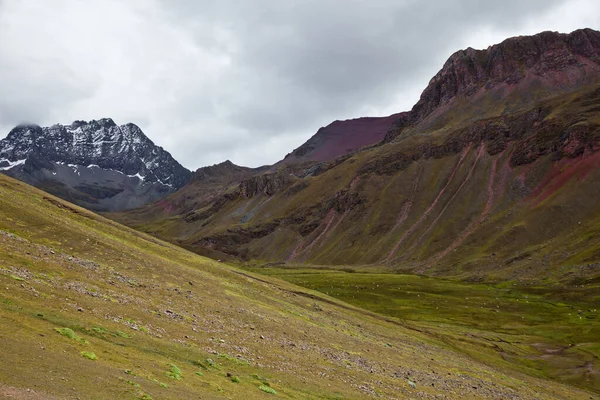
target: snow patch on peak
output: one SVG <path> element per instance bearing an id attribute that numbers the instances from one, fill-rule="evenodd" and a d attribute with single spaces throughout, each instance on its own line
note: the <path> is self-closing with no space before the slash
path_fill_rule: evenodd
<path id="1" fill-rule="evenodd" d="M 126 175 L 129 177 L 136 177 L 142 181 L 144 181 L 145 177 L 141 175 L 140 174 L 139 172 L 134 175 Z"/>
<path id="2" fill-rule="evenodd" d="M 85 175 L 85 171 L 94 172 L 98 170 L 114 171 L 138 179 L 145 183 L 158 183 L 176 189 L 182 187 L 192 174 L 175 161 L 170 154 L 152 142 L 137 125 L 130 123 L 119 126 L 110 118 L 89 121 L 75 120 L 69 125 L 56 124 L 49 127 L 25 126 L 14 128 L 6 139 L 0 140 L 0 159 L 25 159 L 32 155 L 41 160 L 67 166 L 75 173 Z M 3 170 L 13 167 L 7 162 L 0 163 Z"/>
<path id="3" fill-rule="evenodd" d="M 15 161 L 11 161 L 7 159 L 0 159 L 0 164 L 8 163 L 8 166 L 6 166 L 0 167 L 0 170 L 8 170 L 20 165 L 24 164 L 26 161 L 26 159 L 19 160 Z"/>

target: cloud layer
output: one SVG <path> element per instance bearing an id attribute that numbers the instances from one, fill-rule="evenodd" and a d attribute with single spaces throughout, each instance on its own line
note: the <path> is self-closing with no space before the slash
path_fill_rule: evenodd
<path id="1" fill-rule="evenodd" d="M 34 0 L 0 0 L 0 136 L 6 135 L 12 126 L 25 121 L 41 124 L 68 123 L 76 119 L 112 118 L 118 123 L 135 122 L 154 141 L 165 148 L 185 166 L 192 169 L 229 159 L 238 164 L 256 166 L 276 162 L 331 121 L 368 115 L 385 115 L 410 109 L 429 80 L 452 52 L 468 46 L 482 48 L 512 36 L 551 30 L 567 32 L 584 27 L 600 29 L 600 7 L 595 0 L 545 0 L 490 2 L 471 0 L 422 1 L 412 0 L 287 0 L 222 1 L 166 0 L 55 0 L 47 3 Z"/>

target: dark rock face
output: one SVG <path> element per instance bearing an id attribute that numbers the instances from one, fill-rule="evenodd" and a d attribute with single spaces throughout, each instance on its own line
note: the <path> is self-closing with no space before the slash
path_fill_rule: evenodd
<path id="1" fill-rule="evenodd" d="M 239 196 L 245 198 L 250 198 L 262 194 L 267 196 L 271 196 L 284 190 L 294 182 L 294 178 L 291 175 L 283 173 L 270 173 L 266 174 L 258 175 L 240 182 L 238 190 Z"/>
<path id="2" fill-rule="evenodd" d="M 600 69 L 600 32 L 589 29 L 581 29 L 568 34 L 562 34 L 555 32 L 545 32 L 532 36 L 525 36 L 510 38 L 485 50 L 475 50 L 471 48 L 454 53 L 447 61 L 441 70 L 431 80 L 418 102 L 411 111 L 413 122 L 418 122 L 440 107 L 445 105 L 458 96 L 471 97 L 481 90 L 488 91 L 502 87 L 507 90 L 516 85 L 525 85 L 528 89 L 535 86 L 550 87 L 553 92 L 566 88 L 575 88 L 598 76 Z"/>
<path id="3" fill-rule="evenodd" d="M 96 210 L 120 210 L 139 206 L 155 200 L 184 186 L 190 179 L 191 173 L 172 158 L 170 154 L 147 138 L 138 126 L 130 123 L 118 127 L 110 118 L 88 121 L 75 121 L 70 125 L 54 125 L 50 127 L 42 127 L 35 125 L 21 125 L 14 128 L 0 143 L 0 171 L 88 208 Z"/>
<path id="4" fill-rule="evenodd" d="M 254 226 L 248 228 L 238 227 L 232 228 L 223 233 L 217 234 L 197 240 L 194 244 L 194 246 L 202 247 L 219 251 L 236 256 L 242 259 L 247 259 L 248 255 L 248 250 L 239 250 L 238 245 L 248 243 L 253 240 L 262 238 L 274 232 L 280 224 L 281 220 L 273 220 L 275 221 Z"/>

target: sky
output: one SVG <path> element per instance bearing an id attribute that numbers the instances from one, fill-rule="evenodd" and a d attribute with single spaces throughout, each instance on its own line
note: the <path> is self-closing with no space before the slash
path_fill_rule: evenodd
<path id="1" fill-rule="evenodd" d="M 468 47 L 483 49 L 508 37 L 533 34 L 547 30 L 567 32 L 586 27 L 600 30 L 600 3 L 596 0 L 515 0 L 493 1 L 469 0 L 212 0 L 0 0 L 0 137 L 4 137 L 18 123 L 35 123 L 43 126 L 110 117 L 118 124 L 132 122 L 140 126 L 148 137 L 171 153 L 182 165 L 193 170 L 227 160 L 250 167 L 275 163 L 332 121 L 367 116 L 383 116 L 411 109 L 426 85 L 453 52 Z"/>

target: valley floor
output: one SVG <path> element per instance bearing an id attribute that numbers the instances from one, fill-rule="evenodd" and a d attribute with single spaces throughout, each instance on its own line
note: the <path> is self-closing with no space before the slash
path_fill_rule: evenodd
<path id="1" fill-rule="evenodd" d="M 561 381 L 600 392 L 600 282 L 592 281 L 570 286 L 548 282 L 529 283 L 510 281 L 494 284 L 472 283 L 413 275 L 386 273 L 359 272 L 351 268 L 298 265 L 286 268 L 279 265 L 259 268 L 249 266 L 248 270 L 283 279 L 291 283 L 315 290 L 361 308 L 396 318 L 405 326 L 432 335 L 454 350 L 462 352 L 479 361 Z"/>

